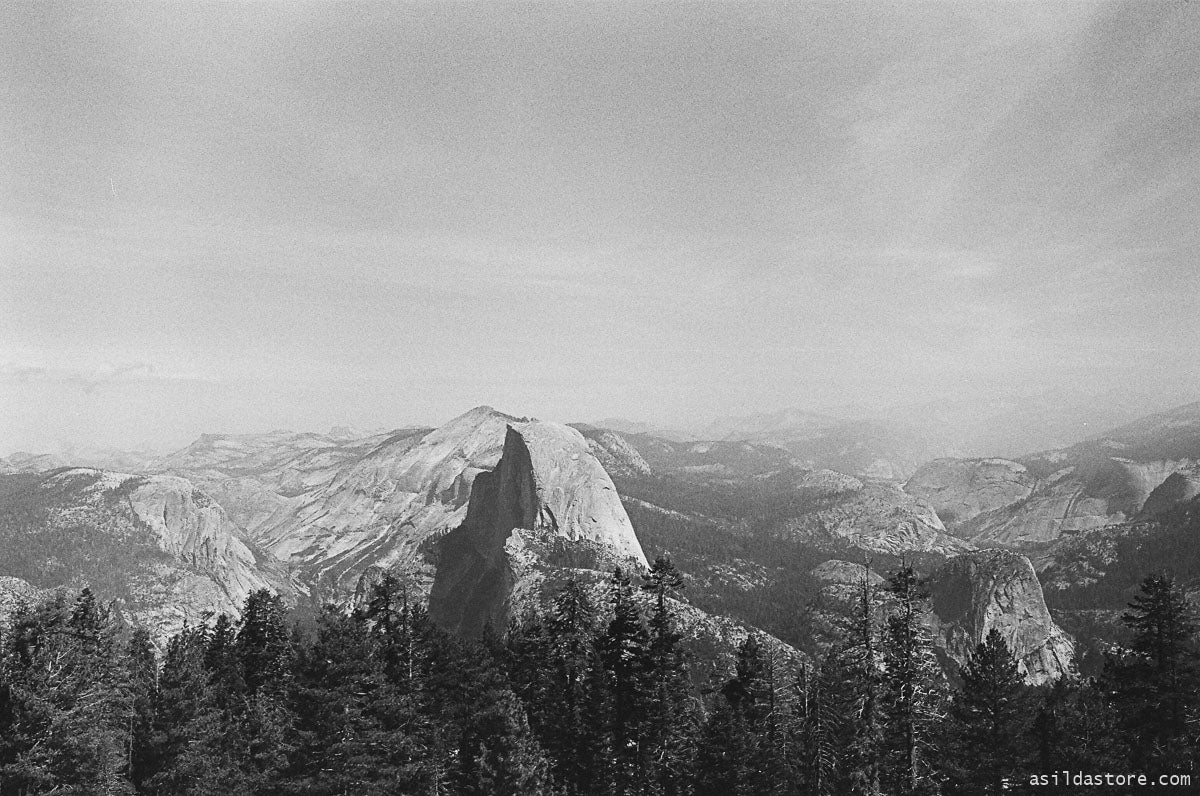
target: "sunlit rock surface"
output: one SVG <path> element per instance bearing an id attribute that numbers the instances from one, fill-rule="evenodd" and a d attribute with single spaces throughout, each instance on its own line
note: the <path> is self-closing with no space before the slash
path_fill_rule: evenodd
<path id="1" fill-rule="evenodd" d="M 564 568 L 606 571 L 618 566 L 640 572 L 648 564 L 613 483 L 578 431 L 557 423 L 533 422 L 509 424 L 504 441 L 503 454 L 495 471 L 476 476 L 465 521 L 439 544 L 437 573 L 430 600 L 431 613 L 441 624 L 468 634 L 477 634 L 488 621 L 502 628 L 518 606 L 534 596 L 543 569 Z"/>
<path id="2" fill-rule="evenodd" d="M 940 644 L 954 661 L 961 665 L 967 661 L 977 645 L 995 628 L 999 631 L 1019 661 L 1022 673 L 1031 684 L 1047 683 L 1072 670 L 1074 643 L 1053 621 L 1046 606 L 1041 586 L 1031 563 L 1024 555 L 997 549 L 970 552 L 950 559 L 930 579 L 930 588 Z"/>

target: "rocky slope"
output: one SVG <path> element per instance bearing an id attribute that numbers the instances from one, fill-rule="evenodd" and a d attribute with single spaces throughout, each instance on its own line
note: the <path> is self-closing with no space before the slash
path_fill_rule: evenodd
<path id="1" fill-rule="evenodd" d="M 248 593 L 258 588 L 289 589 L 281 564 L 256 549 L 214 500 L 185 479 L 167 476 L 140 476 L 83 468 L 69 468 L 31 476 L 7 476 L 0 497 L 0 547 L 7 552 L 0 562 L 0 574 L 20 579 L 38 589 L 91 586 L 102 598 L 120 600 L 121 609 L 161 638 L 178 629 L 186 621 L 197 622 L 209 613 L 238 613 Z"/>
<path id="2" fill-rule="evenodd" d="M 1024 465 L 1009 460 L 994 459 L 939 459 L 922 466 L 904 485 L 905 491 L 928 502 L 948 528 L 956 528 L 981 514 L 1008 507 L 1029 497 L 1038 481 Z"/>
<path id="3" fill-rule="evenodd" d="M 770 474 L 795 466 L 798 462 L 780 446 L 736 441 L 704 441 L 671 439 L 644 433 L 632 434 L 580 424 L 573 426 L 587 438 L 593 451 L 613 476 L 673 475 L 708 480 L 733 480 Z"/>
<path id="4" fill-rule="evenodd" d="M 939 644 L 952 659 L 961 665 L 993 628 L 998 630 L 1018 659 L 1026 680 L 1036 685 L 1049 682 L 1071 671 L 1074 654 L 1074 642 L 1052 620 L 1037 576 L 1029 558 L 1006 550 L 979 550 L 952 558 L 929 579 Z"/>
<path id="5" fill-rule="evenodd" d="M 430 598 L 430 613 L 443 625 L 473 636 L 489 623 L 502 628 L 520 606 L 536 600 L 537 587 L 546 570 L 562 568 L 607 571 L 617 566 L 642 571 L 648 564 L 613 483 L 578 431 L 559 424 L 534 421 L 507 425 L 501 457 L 494 471 L 476 475 L 464 522 L 439 543 L 437 571 Z"/>
<path id="6" fill-rule="evenodd" d="M 1200 404 L 1193 404 L 1137 421 L 1072 447 L 1026 456 L 1017 461 L 995 459 L 934 461 L 917 471 L 905 486 L 907 492 L 932 502 L 951 532 L 980 546 L 1019 546 L 1053 542 L 1065 534 L 1077 534 L 1132 520 L 1143 513 L 1152 494 L 1151 513 L 1161 511 L 1196 494 L 1191 484 L 1200 468 Z"/>
<path id="7" fill-rule="evenodd" d="M 948 674 L 955 677 L 975 648 L 994 627 L 999 630 L 1020 661 L 1023 675 L 1030 684 L 1048 683 L 1072 671 L 1074 648 L 1072 640 L 1052 621 L 1037 577 L 1028 559 L 1018 554 L 998 550 L 974 551 L 950 559 L 932 573 L 927 582 L 931 594 L 930 610 L 924 617 Z M 824 621 L 833 627 L 857 609 L 863 575 L 881 596 L 884 611 L 891 602 L 883 591 L 885 579 L 864 565 L 832 559 L 811 570 L 821 583 L 826 605 Z"/>
<path id="8" fill-rule="evenodd" d="M 826 504 L 787 520 L 783 525 L 783 532 L 799 540 L 823 545 L 857 549 L 866 553 L 883 553 L 893 555 L 920 553 L 949 556 L 971 549 L 971 545 L 946 533 L 946 529 L 933 508 L 919 499 L 907 494 L 890 482 L 860 481 L 828 471 L 818 471 L 801 480 L 801 488 L 818 486 L 826 492 Z"/>
<path id="9" fill-rule="evenodd" d="M 347 429 L 334 429 L 326 434 L 280 431 L 244 435 L 206 434 L 187 447 L 153 462 L 149 470 L 185 477 L 219 501 L 234 520 L 254 536 L 279 514 L 286 514 L 299 496 L 327 485 L 343 466 L 367 454 L 390 437 L 405 436 L 403 431 L 366 434 Z"/>

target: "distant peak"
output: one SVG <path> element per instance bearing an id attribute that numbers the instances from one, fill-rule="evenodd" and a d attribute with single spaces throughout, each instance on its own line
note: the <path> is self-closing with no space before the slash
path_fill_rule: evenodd
<path id="1" fill-rule="evenodd" d="M 452 419 L 447 425 L 456 424 L 462 422 L 471 422 L 491 418 L 501 418 L 512 423 L 521 420 L 515 416 L 501 412 L 488 405 L 480 405 Z"/>

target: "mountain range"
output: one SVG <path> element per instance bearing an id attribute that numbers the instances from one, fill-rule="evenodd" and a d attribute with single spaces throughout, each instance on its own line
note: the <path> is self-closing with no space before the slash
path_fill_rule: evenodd
<path id="1" fill-rule="evenodd" d="M 627 423 L 559 425 L 478 407 L 437 428 L 407 428 L 381 432 L 210 434 L 167 456 L 92 452 L 85 465 L 56 456 L 16 455 L 0 461 L 0 543 L 12 553 L 0 567 L 0 609 L 52 588 L 89 585 L 160 638 L 214 613 L 235 613 L 248 592 L 265 586 L 298 606 L 346 603 L 383 569 L 399 573 L 442 625 L 472 636 L 536 609 L 567 575 L 598 584 L 613 567 L 644 571 L 648 559 L 666 552 L 688 577 L 689 634 L 701 646 L 726 649 L 752 631 L 797 662 L 818 653 L 850 606 L 845 597 L 866 575 L 873 583 L 904 563 L 926 574 L 932 595 L 926 620 L 951 671 L 991 628 L 999 628 L 1019 655 L 1027 677 L 1040 683 L 1072 669 L 1075 644 L 1063 628 L 1087 635 L 1085 648 L 1095 648 L 1132 585 L 1105 557 L 1135 546 L 1137 561 L 1149 561 L 1164 539 L 1185 539 L 1200 488 L 1200 403 L 1132 420 L 1088 440 L 1010 458 L 871 459 L 881 448 L 846 443 L 841 434 L 870 438 L 875 428 L 812 414 L 784 413 L 714 428 L 725 438 L 699 441 Z M 129 472 L 95 466 L 125 464 Z"/>

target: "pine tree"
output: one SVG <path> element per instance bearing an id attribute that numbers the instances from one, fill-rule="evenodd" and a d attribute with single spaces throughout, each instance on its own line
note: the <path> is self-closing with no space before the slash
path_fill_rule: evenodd
<path id="1" fill-rule="evenodd" d="M 849 636 L 844 649 L 835 659 L 841 666 L 853 695 L 851 731 L 841 769 L 849 775 L 849 791 L 857 796 L 879 796 L 882 792 L 882 759 L 884 754 L 881 656 L 879 630 L 876 614 L 879 600 L 875 586 L 871 582 L 870 565 L 864 564 L 864 573 L 860 583 L 856 610 L 851 622 Z"/>
<path id="2" fill-rule="evenodd" d="M 455 735 L 461 728 L 461 714 L 468 709 L 462 698 L 454 696 L 462 685 L 462 668 L 444 633 L 433 624 L 424 608 L 410 601 L 408 584 L 389 571 L 373 586 L 364 614 L 376 647 L 385 681 L 374 707 L 384 731 L 391 736 L 389 765 L 396 770 L 396 787 L 406 792 L 446 792 L 453 774 L 452 762 L 457 746 Z"/>
<path id="3" fill-rule="evenodd" d="M 597 650 L 597 610 L 583 583 L 572 575 L 555 594 L 552 607 L 544 623 L 530 619 L 514 628 L 509 637 L 510 672 L 519 694 L 528 707 L 530 722 L 552 762 L 555 779 L 569 796 L 586 793 L 592 783 L 598 731 L 589 714 L 592 695 L 589 690 L 594 675 L 603 671 Z"/>
<path id="4" fill-rule="evenodd" d="M 253 697 L 261 692 L 277 695 L 286 691 L 291 676 L 292 650 L 286 622 L 286 612 L 280 596 L 261 588 L 247 597 L 236 639 L 235 648 L 247 694 Z"/>
<path id="5" fill-rule="evenodd" d="M 334 606 L 327 606 L 318 619 L 315 637 L 299 648 L 296 670 L 296 731 L 299 748 L 288 774 L 289 792 L 306 794 L 381 793 L 395 777 L 395 766 L 388 749 L 398 747 L 396 732 L 386 732 L 376 708 L 386 684 L 382 661 L 362 613 L 348 615 Z"/>
<path id="6" fill-rule="evenodd" d="M 221 709 L 204 660 L 210 641 L 204 627 L 185 627 L 168 642 L 159 679 L 152 729 L 153 765 L 146 780 L 146 792 L 163 796 L 198 796 L 218 792 L 234 795 L 251 793 L 251 787 L 239 759 L 240 731 L 232 716 Z"/>
<path id="7" fill-rule="evenodd" d="M 252 788 L 261 792 L 273 787 L 288 765 L 288 756 L 292 750 L 292 729 L 295 718 L 287 704 L 292 682 L 294 652 L 286 622 L 286 612 L 280 597 L 263 588 L 247 597 L 233 648 L 245 689 L 243 698 L 235 708 L 241 745 L 239 759 Z"/>
<path id="8" fill-rule="evenodd" d="M 1125 739 L 1131 751 L 1131 766 L 1141 770 L 1177 768 L 1183 760 L 1194 759 L 1200 742 L 1200 677 L 1196 622 L 1182 591 L 1169 575 L 1153 574 L 1143 580 L 1141 590 L 1121 619 L 1134 635 L 1127 654 L 1112 660 L 1108 677 L 1122 721 Z"/>
<path id="9" fill-rule="evenodd" d="M 16 615 L 6 658 L 5 759 L 0 768 L 0 781 L 14 792 L 49 792 L 110 795 L 133 793 L 129 779 L 127 742 L 131 702 L 110 610 L 100 605 L 89 589 L 84 589 L 71 607 L 61 594 L 41 607 Z"/>
<path id="10" fill-rule="evenodd" d="M 605 726 L 611 739 L 612 766 L 610 786 L 616 793 L 633 794 L 642 792 L 646 785 L 647 760 L 645 754 L 645 738 L 650 685 L 648 655 L 649 635 L 628 576 L 618 568 L 614 571 L 610 584 L 610 594 L 613 604 L 613 618 L 600 641 L 601 659 L 605 670 L 609 696 L 609 710 Z"/>
<path id="11" fill-rule="evenodd" d="M 786 755 L 787 746 L 783 725 L 783 707 L 778 698 L 773 661 L 757 637 L 751 634 L 739 648 L 735 675 L 721 690 L 721 699 L 706 725 L 697 754 L 696 794 L 778 794 L 792 792 L 795 777 Z"/>
<path id="12" fill-rule="evenodd" d="M 1044 692 L 1033 725 L 1033 732 L 1037 747 L 1038 770 L 1044 772 L 1065 770 L 1082 771 L 1116 771 L 1128 765 L 1128 751 L 1119 739 L 1118 716 L 1103 688 L 1095 680 L 1083 680 L 1065 676 L 1060 678 Z"/>
<path id="13" fill-rule="evenodd" d="M 136 789 L 140 790 L 153 767 L 153 725 L 158 687 L 158 667 L 155 650 L 148 631 L 140 627 L 134 629 L 125 647 L 123 658 L 131 701 L 126 739 L 126 768 L 127 776 Z"/>
<path id="14" fill-rule="evenodd" d="M 690 762 L 694 754 L 698 728 L 698 719 L 693 708 L 688 661 L 681 634 L 677 631 L 668 598 L 677 596 L 685 586 L 683 577 L 666 555 L 659 555 L 654 561 L 648 574 L 644 575 L 643 589 L 654 596 L 654 604 L 649 622 L 649 643 L 647 661 L 649 682 L 646 751 L 655 792 L 671 796 L 677 796 L 685 792 L 691 779 Z"/>
<path id="15" fill-rule="evenodd" d="M 886 723 L 886 751 L 884 781 L 889 792 L 898 796 L 937 792 L 935 737 L 943 716 L 942 675 L 934 653 L 932 639 L 922 619 L 928 596 L 914 569 L 906 566 L 897 571 L 889 581 L 888 590 L 895 599 L 897 609 L 888 617 L 883 643 L 883 704 Z"/>
<path id="16" fill-rule="evenodd" d="M 1017 662 L 999 631 L 993 628 L 984 641 L 978 645 L 962 672 L 963 688 L 955 694 L 950 710 L 949 751 L 952 755 L 951 778 L 956 793 L 1001 793 L 1005 779 L 1013 778 L 1028 768 L 1029 752 L 1027 738 L 1031 717 L 1031 700 Z"/>
<path id="17" fill-rule="evenodd" d="M 237 627 L 227 614 L 220 614 L 208 634 L 204 660 L 218 704 L 227 709 L 232 709 L 234 703 L 244 696 L 246 689 L 241 662 L 238 655 L 237 642 Z"/>
<path id="18" fill-rule="evenodd" d="M 464 733 L 460 755 L 461 766 L 456 776 L 457 792 L 463 796 L 549 796 L 554 793 L 550 762 L 536 741 L 527 721 L 524 709 L 517 697 L 509 689 L 497 689 L 488 693 Z"/>

